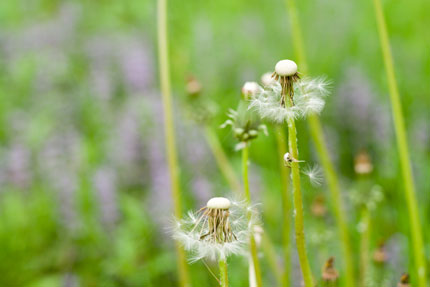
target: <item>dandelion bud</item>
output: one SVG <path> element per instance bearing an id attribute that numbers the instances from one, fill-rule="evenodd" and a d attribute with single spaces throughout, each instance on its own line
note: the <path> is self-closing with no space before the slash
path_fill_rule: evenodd
<path id="1" fill-rule="evenodd" d="M 336 281 L 339 276 L 338 272 L 337 271 L 334 267 L 334 257 L 330 257 L 325 263 L 322 272 L 322 279 L 325 281 Z"/>
<path id="2" fill-rule="evenodd" d="M 242 135 L 244 133 L 244 129 L 242 128 L 235 128 L 234 131 L 236 137 L 237 135 L 237 137 Z"/>
<path id="3" fill-rule="evenodd" d="M 403 273 L 400 279 L 400 282 L 398 283 L 398 287 L 409 287 L 411 286 L 410 281 L 410 277 L 408 273 Z"/>
<path id="4" fill-rule="evenodd" d="M 254 130 L 250 130 L 249 133 L 248 133 L 251 138 L 253 138 L 257 137 L 258 133 L 258 131 Z"/>
<path id="5" fill-rule="evenodd" d="M 228 126 L 231 126 L 234 137 L 240 142 L 236 146 L 236 150 L 242 149 L 249 141 L 258 137 L 259 131 L 265 132 L 263 133 L 267 135 L 267 129 L 265 125 L 261 123 L 259 117 L 253 111 L 249 110 L 247 102 L 241 101 L 237 110 L 230 110 L 228 114 L 229 119 L 225 123 L 221 125 L 222 129 Z"/>
<path id="6" fill-rule="evenodd" d="M 288 60 L 282 60 L 278 62 L 275 67 L 275 73 L 280 76 L 292 76 L 297 73 L 297 65 L 294 61 Z"/>
<path id="7" fill-rule="evenodd" d="M 247 82 L 243 85 L 242 90 L 242 94 L 243 94 L 245 99 L 248 100 L 250 99 L 258 93 L 260 92 L 261 88 L 256 82 Z"/>
<path id="8" fill-rule="evenodd" d="M 192 76 L 190 76 L 187 80 L 186 86 L 186 90 L 189 95 L 192 96 L 197 96 L 200 94 L 201 90 L 202 89 L 200 84 L 197 80 L 197 79 Z"/>
<path id="9" fill-rule="evenodd" d="M 354 169 L 357 174 L 363 174 L 361 175 L 368 174 L 373 171 L 373 166 L 369 156 L 367 152 L 366 151 L 362 151 L 356 155 L 355 160 Z"/>

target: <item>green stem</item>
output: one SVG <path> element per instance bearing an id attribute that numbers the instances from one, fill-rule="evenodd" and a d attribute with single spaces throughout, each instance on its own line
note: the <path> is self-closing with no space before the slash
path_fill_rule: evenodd
<path id="1" fill-rule="evenodd" d="M 242 150 L 242 164 L 243 180 L 244 192 L 248 207 L 251 203 L 251 199 L 249 187 L 248 172 L 248 163 L 249 153 L 248 142 Z M 253 231 L 253 226 L 251 226 L 250 247 L 250 251 L 253 263 L 255 273 L 255 277 L 257 285 L 256 287 L 262 287 L 262 283 L 261 272 L 260 266 L 257 253 L 257 248 Z M 250 211 L 248 211 L 248 221 L 250 221 L 252 215 Z"/>
<path id="2" fill-rule="evenodd" d="M 220 280 L 220 286 L 223 287 L 228 287 L 229 283 L 228 282 L 228 275 L 226 259 L 220 259 L 219 262 Z"/>
<path id="3" fill-rule="evenodd" d="M 334 167 L 330 159 L 327 147 L 325 141 L 320 121 L 317 115 L 309 115 L 308 120 L 309 128 L 327 180 L 332 201 L 332 204 L 339 234 L 341 239 L 341 247 L 346 270 L 345 277 L 347 287 L 351 287 L 355 286 L 354 277 L 355 279 L 351 247 L 346 220 L 347 217 L 345 213 L 341 197 L 339 182 L 335 172 Z M 296 56 L 302 72 L 306 74 L 307 72 L 307 64 L 300 25 L 299 23 L 295 0 L 286 0 L 288 8 L 292 30 L 293 43 Z"/>
<path id="4" fill-rule="evenodd" d="M 360 241 L 360 283 L 362 287 L 366 287 L 366 280 L 369 263 L 369 252 L 371 225 L 371 219 L 369 210 L 363 207 L 361 217 L 361 223 L 365 227 L 361 234 Z"/>
<path id="5" fill-rule="evenodd" d="M 415 270 L 417 271 L 418 285 L 420 287 L 428 286 L 427 284 L 425 254 L 423 243 L 423 239 L 414 185 L 406 133 L 401 103 L 394 70 L 393 60 L 390 47 L 388 34 L 384 17 L 383 10 L 380 0 L 373 0 L 374 5 L 378 31 L 384 62 L 387 77 L 394 123 L 403 179 L 404 185 L 404 191 L 408 210 L 410 226 L 412 238 L 413 257 L 415 262 Z"/>
<path id="6" fill-rule="evenodd" d="M 164 114 L 165 136 L 165 140 L 170 178 L 172 196 L 174 204 L 174 213 L 177 219 L 182 217 L 181 193 L 180 189 L 178 165 L 177 158 L 172 110 L 171 87 L 170 88 L 169 70 L 167 26 L 167 5 L 166 0 L 158 0 L 157 10 L 158 20 L 157 30 L 158 34 L 158 51 L 159 65 L 160 81 Z M 180 286 L 191 286 L 183 248 L 177 243 L 176 245 L 178 270 L 179 274 Z"/>
<path id="7" fill-rule="evenodd" d="M 220 170 L 227 182 L 229 186 L 236 194 L 240 194 L 242 188 L 240 182 L 237 177 L 217 137 L 215 133 L 210 127 L 205 127 L 205 133 L 206 139 L 213 154 L 218 166 Z"/>
<path id="8" fill-rule="evenodd" d="M 277 143 L 281 185 L 281 192 L 283 211 L 282 217 L 283 221 L 282 228 L 283 226 L 283 246 L 284 266 L 283 279 L 282 286 L 290 286 L 290 282 L 291 260 L 290 262 L 291 254 L 291 244 L 290 240 L 291 220 L 290 216 L 291 208 L 290 198 L 288 188 L 289 181 L 288 174 L 288 170 L 284 162 L 284 156 L 287 151 L 287 143 L 286 134 L 283 128 L 279 126 L 277 126 L 275 131 Z"/>
<path id="9" fill-rule="evenodd" d="M 346 270 L 345 277 L 347 287 L 351 287 L 355 286 L 355 280 L 353 260 L 352 257 L 350 239 L 346 219 L 347 217 L 344 210 L 339 183 L 332 163 L 329 157 L 328 151 L 325 142 L 320 121 L 316 115 L 310 115 L 308 118 L 311 134 L 322 165 L 324 169 L 329 188 L 334 213 L 341 241 L 342 252 Z"/>
<path id="10" fill-rule="evenodd" d="M 302 271 L 305 287 L 313 287 L 313 281 L 311 269 L 309 263 L 306 252 L 304 228 L 304 217 L 302 197 L 300 183 L 300 177 L 299 162 L 292 162 L 291 167 L 293 191 L 294 212 L 296 245 L 299 257 L 300 265 Z M 288 133 L 289 151 L 293 159 L 298 159 L 297 137 L 296 132 L 295 122 L 293 118 L 289 118 L 288 121 Z M 287 100 L 288 104 L 291 101 Z"/>
<path id="11" fill-rule="evenodd" d="M 264 234 L 263 232 L 262 242 L 262 246 L 266 257 L 270 266 L 273 271 L 279 286 L 283 283 L 283 275 L 284 277 L 283 271 L 280 265 L 278 264 L 276 256 L 276 251 L 270 239 L 265 232 Z"/>
<path id="12" fill-rule="evenodd" d="M 232 190 L 238 194 L 241 194 L 241 184 L 234 171 L 216 135 L 213 130 L 208 127 L 206 127 L 205 133 L 211 150 L 222 173 L 229 185 Z M 264 232 L 263 235 L 263 249 L 269 264 L 280 284 L 282 277 L 280 267 L 276 259 L 276 256 L 273 244 L 269 236 Z"/>

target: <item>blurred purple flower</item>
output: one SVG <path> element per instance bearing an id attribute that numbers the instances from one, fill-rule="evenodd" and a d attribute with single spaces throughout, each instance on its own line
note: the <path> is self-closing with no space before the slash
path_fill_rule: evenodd
<path id="1" fill-rule="evenodd" d="M 10 148 L 6 150 L 5 161 L 3 164 L 3 167 L 1 182 L 10 184 L 16 187 L 21 188 L 26 188 L 30 185 L 32 180 L 31 165 L 31 154 L 30 150 L 25 147 L 21 144 L 13 144 Z"/>
<path id="2" fill-rule="evenodd" d="M 138 93 L 149 89 L 152 82 L 153 82 L 154 64 L 152 60 L 152 55 L 145 44 L 137 39 L 128 39 L 122 42 L 122 45 L 119 50 L 119 56 L 123 74 L 126 83 L 132 93 Z"/>
<path id="3" fill-rule="evenodd" d="M 368 145 L 371 138 L 378 143 L 384 143 L 392 134 L 392 130 L 390 124 L 390 111 L 384 106 L 379 103 L 370 85 L 369 81 L 359 69 L 355 68 L 349 68 L 345 73 L 344 78 L 340 81 L 340 85 L 336 93 L 336 108 L 338 120 L 337 122 L 353 130 L 354 139 L 352 142 L 357 144 L 357 148 Z"/>
<path id="4" fill-rule="evenodd" d="M 65 225 L 71 229 L 75 229 L 78 226 L 76 204 L 76 191 L 78 187 L 78 178 L 77 171 L 79 163 L 79 150 L 80 142 L 78 134 L 74 130 L 69 130 L 64 132 L 56 134 L 51 138 L 47 140 L 42 150 L 38 155 L 38 165 L 43 177 L 52 187 L 58 194 L 59 208 Z"/>

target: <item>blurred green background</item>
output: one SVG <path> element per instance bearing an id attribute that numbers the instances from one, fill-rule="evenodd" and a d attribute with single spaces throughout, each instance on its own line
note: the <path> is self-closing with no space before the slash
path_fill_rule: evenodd
<path id="1" fill-rule="evenodd" d="M 167 167 L 165 157 L 161 98 L 158 79 L 156 33 L 156 0 L 129 0 L 73 1 L 41 0 L 23 1 L 2 0 L 0 7 L 0 286 L 10 287 L 139 286 L 177 286 L 175 251 L 169 230 L 173 220 Z M 332 81 L 332 93 L 321 116 L 329 148 L 339 176 L 346 205 L 354 253 L 358 257 L 360 210 L 350 199 L 350 193 L 377 185 L 383 189 L 384 199 L 372 213 L 371 250 L 375 249 L 381 241 L 386 242 L 389 258 L 384 275 L 388 286 L 395 286 L 401 272 L 411 270 L 408 217 L 404 198 L 384 69 L 371 1 L 305 0 L 297 3 L 311 76 L 324 75 Z M 189 114 L 195 112 L 187 99 L 186 81 L 191 75 L 201 83 L 203 98 L 215 105 L 216 113 L 209 125 L 216 132 L 238 175 L 241 155 L 233 151 L 235 142 L 229 130 L 219 130 L 228 109 L 237 107 L 244 81 L 257 81 L 281 58 L 295 59 L 286 5 L 283 1 L 228 0 L 192 1 L 170 0 L 168 4 L 169 42 L 177 140 L 185 209 L 200 208 L 212 195 L 227 195 L 231 193 L 215 162 L 205 139 L 202 126 L 190 119 Z M 406 123 L 425 244 L 429 262 L 430 172 L 430 16 L 430 2 L 426 0 L 383 1 Z M 278 228 L 281 215 L 279 174 L 275 139 L 272 132 L 268 137 L 260 136 L 251 146 L 251 192 L 261 211 L 265 230 L 274 242 L 281 266 L 281 233 Z M 304 179 L 306 227 L 311 264 L 316 275 L 329 255 L 340 256 L 339 244 L 325 184 L 316 188 Z M 300 154 L 307 162 L 317 164 L 317 157 L 305 121 L 299 121 L 298 128 Z M 233 258 L 229 265 L 231 286 L 247 286 L 247 258 Z M 354 157 L 361 149 L 369 152 L 375 169 L 369 177 L 358 180 L 354 172 Z M 194 286 L 217 286 L 216 282 L 200 262 L 190 266 Z M 314 217 L 310 211 L 313 199 L 325 196 L 329 211 L 324 217 Z M 275 286 L 276 279 L 262 256 L 264 279 L 267 286 Z M 300 286 L 298 260 L 294 254 L 294 286 Z M 337 262 L 338 269 L 343 270 L 342 262 Z"/>

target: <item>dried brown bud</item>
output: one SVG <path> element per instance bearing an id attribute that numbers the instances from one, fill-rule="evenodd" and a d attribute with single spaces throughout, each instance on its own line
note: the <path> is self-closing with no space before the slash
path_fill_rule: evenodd
<path id="1" fill-rule="evenodd" d="M 186 86 L 186 90 L 189 95 L 192 96 L 198 96 L 200 93 L 202 88 L 200 84 L 197 80 L 197 79 L 192 76 L 189 76 L 187 80 Z"/>
<path id="2" fill-rule="evenodd" d="M 411 286 L 410 281 L 410 277 L 408 273 L 403 273 L 400 279 L 400 282 L 398 283 L 398 287 L 409 287 Z"/>
<path id="3" fill-rule="evenodd" d="M 312 203 L 311 207 L 311 211 L 313 215 L 317 217 L 322 217 L 326 215 L 327 209 L 325 203 L 324 197 L 321 195 L 317 195 L 319 196 L 316 196 Z"/>
<path id="4" fill-rule="evenodd" d="M 362 174 L 362 175 L 371 173 L 373 169 L 373 167 L 369 154 L 365 151 L 361 151 L 356 155 L 355 160 L 354 169 L 357 174 Z"/>
<path id="5" fill-rule="evenodd" d="M 325 281 L 336 281 L 339 276 L 338 272 L 337 271 L 334 267 L 334 257 L 330 257 L 325 263 L 322 272 L 322 279 Z"/>
<path id="6" fill-rule="evenodd" d="M 374 262 L 378 264 L 385 264 L 388 258 L 387 252 L 386 252 L 385 248 L 385 244 L 383 243 L 381 243 L 378 248 L 374 251 L 373 258 Z"/>

